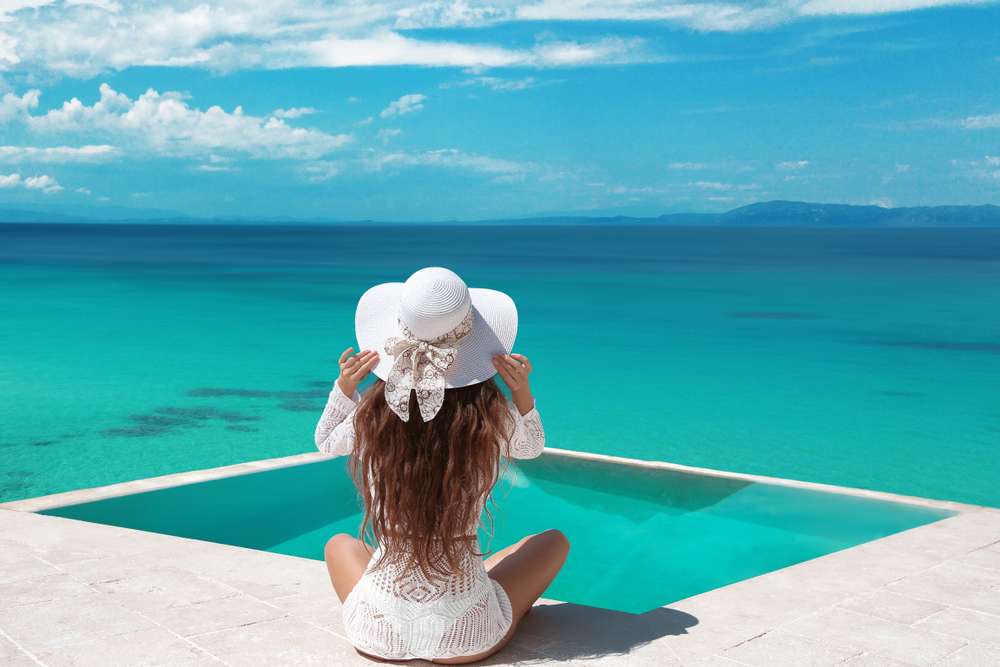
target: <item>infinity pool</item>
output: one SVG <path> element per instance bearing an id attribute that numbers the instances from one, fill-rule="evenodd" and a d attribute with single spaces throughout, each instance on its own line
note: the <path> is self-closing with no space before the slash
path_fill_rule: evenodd
<path id="1" fill-rule="evenodd" d="M 511 470 L 498 488 L 494 535 L 481 535 L 482 548 L 496 551 L 531 533 L 557 527 L 568 536 L 573 547 L 568 562 L 544 597 L 619 611 L 641 613 L 707 591 L 954 515 L 954 511 L 821 491 L 547 453 L 535 460 L 519 462 L 517 472 Z M 324 543 L 336 532 L 357 533 L 361 517 L 355 490 L 341 458 L 100 500 L 41 512 L 48 514 L 322 560 Z"/>

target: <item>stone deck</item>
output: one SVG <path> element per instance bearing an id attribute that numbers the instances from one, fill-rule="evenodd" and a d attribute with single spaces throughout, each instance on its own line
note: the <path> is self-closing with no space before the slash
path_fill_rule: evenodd
<path id="1" fill-rule="evenodd" d="M 639 616 L 544 600 L 523 620 L 511 644 L 482 665 L 567 663 L 588 666 L 821 667 L 839 665 L 854 667 L 1000 666 L 1000 510 L 976 508 L 951 518 L 709 592 Z M 376 662 L 359 656 L 344 638 L 339 605 L 322 562 L 0 508 L 0 664 L 9 667 L 228 665 L 235 667 L 370 666 Z"/>

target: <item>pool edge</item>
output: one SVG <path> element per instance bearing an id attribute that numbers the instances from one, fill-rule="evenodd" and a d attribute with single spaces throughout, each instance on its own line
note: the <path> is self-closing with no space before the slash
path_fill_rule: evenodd
<path id="1" fill-rule="evenodd" d="M 0 509 L 28 512 L 39 512 L 78 504 L 150 491 L 311 463 L 329 458 L 328 454 L 317 451 L 290 456 L 252 461 L 226 466 L 171 474 L 98 487 L 82 489 L 8 502 L 0 504 Z M 962 513 L 979 510 L 983 506 L 863 489 L 688 466 L 669 462 L 640 460 L 601 454 L 546 447 L 542 456 L 583 459 L 626 466 L 675 471 L 689 474 L 796 488 L 948 510 Z"/>

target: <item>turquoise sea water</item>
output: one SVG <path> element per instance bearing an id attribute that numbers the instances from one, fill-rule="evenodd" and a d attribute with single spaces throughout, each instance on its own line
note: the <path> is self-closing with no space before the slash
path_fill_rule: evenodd
<path id="1" fill-rule="evenodd" d="M 455 227 L 427 228 L 155 227 L 0 225 L 0 501 L 314 450 L 312 432 L 336 373 L 336 358 L 353 340 L 353 310 L 362 291 L 381 281 L 401 281 L 422 266 L 443 265 L 459 272 L 470 286 L 503 289 L 515 299 L 522 319 L 516 347 L 534 362 L 533 386 L 550 446 L 997 506 L 1000 501 L 1000 230 L 863 230 Z"/>

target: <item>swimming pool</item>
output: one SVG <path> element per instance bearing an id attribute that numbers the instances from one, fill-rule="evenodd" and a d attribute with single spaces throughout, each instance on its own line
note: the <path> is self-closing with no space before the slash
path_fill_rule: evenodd
<path id="1" fill-rule="evenodd" d="M 673 468 L 549 450 L 538 459 L 522 462 L 501 482 L 493 536 L 481 535 L 482 546 L 496 551 L 528 534 L 559 527 L 574 545 L 565 567 L 546 594 L 548 598 L 639 614 L 700 593 L 957 514 L 948 509 L 751 480 L 733 475 L 698 474 Z M 321 560 L 325 543 L 335 532 L 357 533 L 361 516 L 354 488 L 346 472 L 344 458 L 326 460 L 70 505 L 40 513 L 187 537 Z"/>

